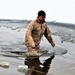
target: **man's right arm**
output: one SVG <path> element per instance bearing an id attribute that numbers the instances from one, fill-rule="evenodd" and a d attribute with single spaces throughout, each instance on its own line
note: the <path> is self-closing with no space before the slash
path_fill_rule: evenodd
<path id="1" fill-rule="evenodd" d="M 33 26 L 33 22 L 31 22 L 28 27 L 26 33 L 26 37 L 28 40 L 29 44 L 33 47 L 35 47 L 35 44 L 31 34 L 32 34 Z"/>

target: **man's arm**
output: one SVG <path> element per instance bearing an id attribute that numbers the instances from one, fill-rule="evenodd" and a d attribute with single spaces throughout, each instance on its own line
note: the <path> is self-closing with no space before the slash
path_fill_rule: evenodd
<path id="1" fill-rule="evenodd" d="M 51 35 L 51 32 L 47 26 L 44 34 L 47 39 L 49 42 L 49 44 L 50 42 L 53 47 L 55 46 L 55 45 L 54 41 Z"/>
<path id="2" fill-rule="evenodd" d="M 33 22 L 31 22 L 28 27 L 26 33 L 26 38 L 28 39 L 29 43 L 32 47 L 35 47 L 35 44 L 31 34 L 32 34 L 33 26 Z"/>

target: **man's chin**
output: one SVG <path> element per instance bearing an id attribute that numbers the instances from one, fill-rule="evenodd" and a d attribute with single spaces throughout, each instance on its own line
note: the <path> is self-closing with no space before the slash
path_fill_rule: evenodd
<path id="1" fill-rule="evenodd" d="M 41 21 L 42 23 L 46 21 L 43 21 L 45 20 Z"/>

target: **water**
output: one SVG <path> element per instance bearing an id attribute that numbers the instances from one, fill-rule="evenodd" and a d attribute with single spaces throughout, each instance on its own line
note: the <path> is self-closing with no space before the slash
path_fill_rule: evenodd
<path id="1" fill-rule="evenodd" d="M 75 30 L 73 26 L 73 29 L 71 26 L 67 25 L 65 27 L 65 25 L 63 26 L 51 25 L 51 23 L 48 23 L 48 27 L 50 28 L 52 32 L 52 36 L 56 44 L 57 45 L 53 48 L 48 42 L 45 37 L 43 37 L 40 44 L 40 48 L 42 52 L 47 51 L 46 55 L 44 55 L 45 56 L 39 58 L 36 60 L 30 59 L 32 60 L 28 60 L 27 57 L 22 57 L 22 56 L 27 50 L 25 44 L 24 45 L 25 34 L 27 27 L 30 22 L 31 21 L 23 20 L 1 20 L 0 23 L 0 62 L 5 62 L 5 61 L 9 63 L 9 68 L 5 69 L 5 68 L 0 67 L 0 73 L 1 75 L 5 75 L 4 71 L 3 73 L 4 69 L 6 73 L 8 75 L 10 75 L 13 70 L 13 74 L 12 75 L 14 74 L 19 75 L 24 75 L 25 72 L 26 75 L 26 70 L 24 73 L 24 71 L 25 67 L 19 66 L 22 68 L 19 70 L 17 70 L 19 65 L 23 65 L 28 66 L 28 71 L 27 69 L 28 74 L 30 71 L 32 74 L 33 75 L 37 73 L 37 75 L 74 75 L 75 73 L 74 61 L 75 59 L 75 32 L 74 34 Z M 49 55 L 51 55 L 53 52 L 52 59 Z M 61 70 L 61 64 L 63 68 Z M 48 53 L 50 54 L 48 55 L 47 55 Z M 67 62 L 67 66 L 66 64 Z M 68 26 L 68 29 L 67 27 Z"/>

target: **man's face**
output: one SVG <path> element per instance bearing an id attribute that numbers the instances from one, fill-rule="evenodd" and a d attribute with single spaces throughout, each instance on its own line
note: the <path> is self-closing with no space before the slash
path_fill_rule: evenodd
<path id="1" fill-rule="evenodd" d="M 41 22 L 45 22 L 45 20 L 46 16 L 39 16 L 37 17 Z"/>

